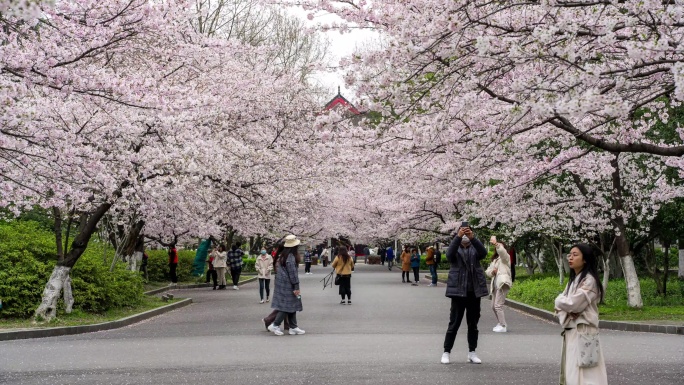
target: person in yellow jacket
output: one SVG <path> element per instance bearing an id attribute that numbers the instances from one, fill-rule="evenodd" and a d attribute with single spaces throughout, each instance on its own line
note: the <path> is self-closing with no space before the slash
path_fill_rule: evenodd
<path id="1" fill-rule="evenodd" d="M 347 299 L 346 304 L 351 305 L 351 290 L 350 281 L 354 265 L 353 259 L 345 247 L 338 247 L 338 254 L 333 261 L 332 266 L 335 270 L 337 275 L 340 277 L 339 288 L 339 293 L 342 298 L 340 304 L 345 306 L 345 295 Z"/>
<path id="2" fill-rule="evenodd" d="M 402 282 L 413 283 L 411 282 L 409 274 L 411 269 L 410 264 L 411 254 L 408 247 L 405 246 L 402 253 L 400 257 L 400 259 L 402 263 Z"/>
<path id="3" fill-rule="evenodd" d="M 436 269 L 437 267 L 434 257 L 434 247 L 430 245 L 427 249 L 425 262 L 429 269 L 431 274 L 431 282 L 428 286 L 432 287 L 437 286 L 437 282 L 438 278 Z"/>

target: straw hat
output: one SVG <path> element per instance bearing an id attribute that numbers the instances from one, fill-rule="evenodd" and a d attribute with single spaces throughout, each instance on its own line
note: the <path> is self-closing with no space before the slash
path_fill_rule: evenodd
<path id="1" fill-rule="evenodd" d="M 285 237 L 285 240 L 284 247 L 287 247 L 286 248 L 298 246 L 301 242 L 295 235 L 289 235 Z"/>

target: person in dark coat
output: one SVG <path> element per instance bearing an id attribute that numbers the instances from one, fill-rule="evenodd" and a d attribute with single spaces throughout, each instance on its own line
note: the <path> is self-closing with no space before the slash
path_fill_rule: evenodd
<path id="1" fill-rule="evenodd" d="M 450 354 L 460 325 L 465 314 L 468 327 L 468 333 L 467 338 L 469 347 L 468 362 L 478 364 L 482 363 L 475 352 L 478 340 L 478 325 L 481 309 L 481 298 L 489 294 L 484 271 L 480 262 L 488 254 L 481 241 L 476 238 L 470 227 L 464 221 L 464 226 L 460 227 L 457 234 L 452 241 L 447 252 L 447 260 L 451 263 L 447 283 L 446 296 L 451 299 L 450 319 L 444 342 L 444 351 L 441 362 L 445 364 L 450 363 Z"/>
<path id="2" fill-rule="evenodd" d="M 283 335 L 280 325 L 287 316 L 289 320 L 289 335 L 298 335 L 305 334 L 305 331 L 299 328 L 297 322 L 296 312 L 303 310 L 298 275 L 297 266 L 299 257 L 296 247 L 302 242 L 293 235 L 288 235 L 285 239 L 284 247 L 278 258 L 279 269 L 276 275 L 274 294 L 271 307 L 279 311 L 273 323 L 268 329 L 277 335 Z"/>

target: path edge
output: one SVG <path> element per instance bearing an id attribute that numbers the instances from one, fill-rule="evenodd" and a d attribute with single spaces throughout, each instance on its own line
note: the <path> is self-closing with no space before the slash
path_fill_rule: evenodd
<path id="1" fill-rule="evenodd" d="M 6 341 L 24 339 L 52 337 L 88 333 L 109 330 L 128 326 L 153 317 L 190 305 L 192 302 L 192 298 L 186 298 L 174 303 L 133 315 L 117 320 L 106 322 L 96 324 L 38 329 L 10 331 L 0 332 L 0 341 Z"/>

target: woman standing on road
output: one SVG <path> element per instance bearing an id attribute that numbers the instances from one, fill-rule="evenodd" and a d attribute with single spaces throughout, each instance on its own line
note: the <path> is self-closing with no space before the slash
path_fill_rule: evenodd
<path id="1" fill-rule="evenodd" d="M 495 236 L 492 236 L 490 242 L 496 249 L 496 253 L 494 258 L 485 272 L 487 276 L 491 277 L 491 288 L 492 298 L 491 303 L 492 309 L 497 319 L 498 323 L 493 329 L 494 332 L 507 332 L 507 325 L 504 314 L 503 307 L 505 303 L 506 297 L 512 285 L 510 265 L 510 257 L 504 244 L 497 241 Z"/>
<path id="2" fill-rule="evenodd" d="M 410 268 L 411 264 L 410 261 L 411 257 L 411 253 L 409 251 L 408 247 L 404 247 L 404 249 L 400 257 L 400 259 L 402 263 L 402 282 L 404 282 L 411 283 L 409 273 L 410 275 Z"/>
<path id="3" fill-rule="evenodd" d="M 290 326 L 289 335 L 298 335 L 305 334 L 305 331 L 299 328 L 297 324 L 296 313 L 303 310 L 297 268 L 299 257 L 296 247 L 302 242 L 293 235 L 288 235 L 285 239 L 284 247 L 278 258 L 278 270 L 276 275 L 275 290 L 274 297 L 272 303 L 272 308 L 279 311 L 273 324 L 267 328 L 277 335 L 283 335 L 280 325 L 286 317 L 288 317 Z"/>
<path id="4" fill-rule="evenodd" d="M 226 277 L 225 277 L 227 266 L 227 254 L 223 245 L 218 246 L 218 252 L 215 253 L 213 262 L 216 272 L 218 279 L 218 290 L 226 290 Z"/>
<path id="5" fill-rule="evenodd" d="M 589 245 L 583 244 L 577 244 L 571 248 L 568 260 L 571 269 L 569 281 L 564 292 L 555 299 L 555 308 L 560 324 L 564 327 L 560 379 L 560 385 L 578 385 L 582 384 L 607 385 L 607 376 L 604 358 L 599 342 L 598 319 L 598 310 L 597 306 L 604 294 L 597 270 L 597 258 Z"/>
<path id="6" fill-rule="evenodd" d="M 410 264 L 412 271 L 413 269 L 414 277 L 414 283 L 411 284 L 418 287 L 419 281 L 419 277 L 420 259 L 420 255 L 417 248 L 413 248 L 411 253 Z"/>
<path id="7" fill-rule="evenodd" d="M 352 270 L 354 267 L 354 262 L 353 260 L 345 248 L 339 248 L 339 252 L 332 263 L 332 267 L 335 269 L 336 273 L 340 278 L 339 289 L 339 293 L 341 297 L 341 301 L 340 304 L 345 305 L 345 295 L 348 299 L 347 304 L 351 305 L 351 288 L 350 283 Z"/>
<path id="8" fill-rule="evenodd" d="M 260 255 L 257 259 L 255 265 L 258 275 L 259 284 L 260 302 L 262 305 L 265 302 L 269 302 L 270 294 L 270 288 L 271 272 L 273 268 L 273 260 L 271 256 L 267 254 L 266 250 L 262 248 Z M 266 292 L 266 298 L 264 301 L 264 288 Z"/>

